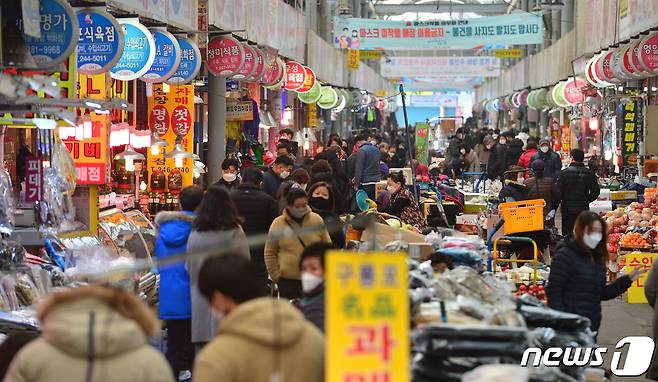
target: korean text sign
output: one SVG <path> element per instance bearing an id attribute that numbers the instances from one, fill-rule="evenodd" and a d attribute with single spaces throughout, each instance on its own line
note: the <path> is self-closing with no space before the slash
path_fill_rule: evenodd
<path id="1" fill-rule="evenodd" d="M 381 62 L 381 72 L 384 77 L 395 78 L 408 76 L 411 77 L 422 77 L 427 76 L 431 77 L 457 74 L 460 76 L 477 76 L 496 77 L 500 75 L 500 59 L 494 57 L 482 56 L 442 57 L 414 57 L 391 57 Z"/>
<path id="2" fill-rule="evenodd" d="M 326 303 L 327 321 L 326 380 L 340 382 L 373 382 L 378 381 L 401 382 L 409 380 L 409 303 L 407 291 L 407 275 L 406 256 L 399 254 L 383 253 L 358 254 L 349 252 L 345 253 L 336 251 L 328 254 L 327 271 L 327 298 Z"/>
<path id="3" fill-rule="evenodd" d="M 631 102 L 623 104 L 623 115 L 622 153 L 624 164 L 629 165 L 634 165 L 637 163 L 636 156 L 639 152 L 639 142 L 641 138 L 641 131 L 642 127 L 641 118 L 642 113 L 641 108 L 641 104 L 636 100 L 632 100 Z"/>
<path id="4" fill-rule="evenodd" d="M 168 92 L 164 92 L 162 84 L 153 84 L 153 96 L 148 97 L 148 114 L 149 128 L 158 132 L 161 138 L 168 142 L 167 151 L 173 150 L 178 135 L 182 137 L 181 143 L 186 152 L 193 152 L 194 138 L 194 85 L 171 86 Z M 157 155 L 153 155 L 149 149 L 147 158 L 149 166 L 148 171 L 150 177 L 154 171 L 163 171 L 167 176 L 176 168 L 174 159 L 165 157 L 165 150 L 161 148 Z M 193 185 L 193 159 L 187 158 L 183 160 L 183 167 L 178 168 L 182 176 L 182 187 Z M 149 185 L 151 184 L 149 177 Z"/>
<path id="5" fill-rule="evenodd" d="M 519 45 L 542 43 L 544 31 L 541 13 L 516 13 L 507 15 L 453 20 L 400 21 L 334 17 L 334 44 L 336 48 L 369 50 L 449 47 L 454 48 L 473 48 L 481 45 L 494 44 Z"/>
<path id="6" fill-rule="evenodd" d="M 627 303 L 648 303 L 644 293 L 644 285 L 649 271 L 656 255 L 655 253 L 647 253 L 633 252 L 626 255 L 626 266 L 629 272 L 636 267 L 642 267 L 646 269 L 647 273 L 643 274 L 640 278 L 631 285 L 627 292 Z"/>
<path id="7" fill-rule="evenodd" d="M 41 158 L 33 156 L 27 156 L 25 162 L 25 202 L 35 202 L 43 199 L 43 162 Z"/>

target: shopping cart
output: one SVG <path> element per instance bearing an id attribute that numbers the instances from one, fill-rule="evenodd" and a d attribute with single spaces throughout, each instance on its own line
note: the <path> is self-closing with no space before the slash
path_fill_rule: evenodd
<path id="1" fill-rule="evenodd" d="M 502 218 L 495 228 L 490 232 L 488 241 L 491 253 L 488 262 L 489 271 L 495 273 L 497 268 L 498 263 L 532 263 L 533 271 L 532 283 L 537 286 L 537 275 L 539 260 L 538 256 L 539 254 L 537 242 L 529 237 L 510 236 L 510 235 L 520 233 L 544 230 L 544 224 L 543 209 L 546 202 L 542 199 L 527 200 L 515 202 L 499 203 L 498 210 Z M 531 245 L 533 249 L 533 256 L 532 260 L 512 258 L 513 254 L 508 258 L 502 258 L 502 253 L 499 249 L 499 244 L 509 245 L 514 243 L 525 244 Z M 503 236 L 493 239 L 494 234 L 503 226 Z"/>

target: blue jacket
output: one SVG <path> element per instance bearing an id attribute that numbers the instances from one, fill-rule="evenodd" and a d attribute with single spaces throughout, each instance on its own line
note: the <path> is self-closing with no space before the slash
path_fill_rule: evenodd
<path id="1" fill-rule="evenodd" d="M 191 319 L 190 279 L 183 260 L 174 264 L 159 268 L 160 277 L 159 296 L 159 315 L 160 319 L 178 320 Z M 155 250 L 156 259 L 161 259 L 185 252 L 187 248 L 188 238 L 192 229 L 192 225 L 195 215 L 191 212 L 167 212 L 159 212 L 154 221 L 159 228 L 159 232 L 156 239 Z"/>
<path id="2" fill-rule="evenodd" d="M 355 172 L 354 176 L 355 180 L 355 184 L 359 185 L 365 183 L 379 182 L 382 178 L 380 168 L 381 154 L 378 148 L 369 143 L 363 143 L 356 154 Z"/>

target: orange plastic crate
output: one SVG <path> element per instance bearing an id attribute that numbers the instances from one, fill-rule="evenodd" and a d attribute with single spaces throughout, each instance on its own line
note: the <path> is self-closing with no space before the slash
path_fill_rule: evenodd
<path id="1" fill-rule="evenodd" d="M 523 201 L 500 203 L 498 207 L 499 213 L 504 220 L 503 230 L 505 235 L 516 233 L 536 231 L 544 229 L 544 224 L 543 209 L 546 202 L 542 199 L 536 199 Z"/>

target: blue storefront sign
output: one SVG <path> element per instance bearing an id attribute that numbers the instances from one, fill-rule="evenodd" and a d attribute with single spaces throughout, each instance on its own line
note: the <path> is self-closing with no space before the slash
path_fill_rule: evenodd
<path id="1" fill-rule="evenodd" d="M 175 85 L 181 85 L 186 84 L 193 80 L 199 72 L 201 65 L 201 55 L 198 46 L 191 40 L 187 38 L 178 38 L 181 54 L 180 62 L 176 71 L 167 81 L 168 84 Z"/>
<path id="2" fill-rule="evenodd" d="M 77 68 L 80 74 L 91 75 L 104 73 L 110 70 L 116 63 L 122 55 L 124 47 L 124 39 L 121 26 L 113 16 L 101 9 L 86 8 L 77 11 L 77 18 L 79 25 L 79 30 L 77 64 Z"/>
<path id="3" fill-rule="evenodd" d="M 146 82 L 157 83 L 165 81 L 176 72 L 181 60 L 181 48 L 176 38 L 170 33 L 165 30 L 152 30 L 156 46 L 156 52 L 154 61 L 150 69 L 140 79 Z"/>
<path id="4" fill-rule="evenodd" d="M 79 31 L 77 18 L 73 9 L 66 0 L 41 0 L 39 9 L 40 19 L 40 37 L 36 38 L 23 33 L 23 28 L 22 19 L 17 20 L 17 25 L 22 34 L 27 47 L 35 62 L 35 69 L 51 68 L 61 63 L 73 53 L 78 39 L 78 35 Z"/>
<path id="5" fill-rule="evenodd" d="M 154 38 L 150 31 L 136 19 L 120 19 L 119 22 L 122 26 L 124 30 L 124 48 L 122 56 L 111 70 L 110 74 L 112 78 L 125 81 L 137 79 L 146 73 L 150 68 L 154 61 L 156 51 Z"/>

